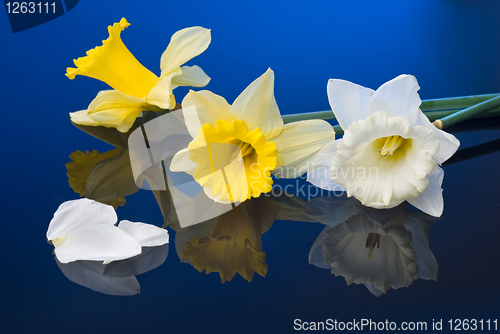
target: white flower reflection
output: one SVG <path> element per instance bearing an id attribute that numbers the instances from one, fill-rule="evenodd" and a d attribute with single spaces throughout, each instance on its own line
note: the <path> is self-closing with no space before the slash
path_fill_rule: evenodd
<path id="1" fill-rule="evenodd" d="M 71 281 L 75 283 L 101 293 L 109 295 L 131 296 L 140 293 L 140 286 L 136 276 L 154 269 L 164 263 L 168 255 L 169 244 L 156 247 L 143 247 L 141 254 L 129 259 L 113 262 L 106 265 L 100 262 L 94 261 L 77 261 L 65 264 L 61 263 L 56 259 L 56 263 L 65 276 Z"/>
<path id="2" fill-rule="evenodd" d="M 437 262 L 429 247 L 429 222 L 434 219 L 427 215 L 406 209 L 406 203 L 393 209 L 379 210 L 364 207 L 356 200 L 344 196 L 340 198 L 334 197 L 317 198 L 306 203 L 305 212 L 312 218 L 316 219 L 327 226 L 318 237 L 312 247 L 309 256 L 310 263 L 321 268 L 330 269 L 333 274 L 345 277 L 347 284 L 364 284 L 374 295 L 379 296 L 387 292 L 389 288 L 396 289 L 410 286 L 417 278 L 437 280 L 438 266 Z"/>

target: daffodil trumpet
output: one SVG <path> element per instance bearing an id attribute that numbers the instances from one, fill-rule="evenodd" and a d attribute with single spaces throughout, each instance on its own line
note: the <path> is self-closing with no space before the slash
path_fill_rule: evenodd
<path id="1" fill-rule="evenodd" d="M 125 46 L 120 37 L 121 32 L 130 25 L 124 17 L 119 22 L 108 27 L 109 38 L 103 41 L 103 45 L 87 51 L 87 55 L 74 60 L 75 68 L 68 67 L 66 75 L 69 79 L 74 79 L 76 75 L 81 75 L 91 77 L 107 83 L 113 90 L 101 91 L 86 110 L 78 111 L 70 114 L 72 121 L 79 125 L 113 127 L 122 132 L 127 132 L 133 124 L 136 118 L 145 110 L 160 111 L 174 109 L 176 104 L 173 89 L 179 86 L 203 87 L 207 85 L 210 79 L 199 66 L 180 66 L 206 50 L 211 41 L 210 30 L 200 27 L 191 27 L 176 32 L 172 37 L 169 45 L 161 57 L 160 67 L 161 73 L 159 77 L 142 65 Z"/>

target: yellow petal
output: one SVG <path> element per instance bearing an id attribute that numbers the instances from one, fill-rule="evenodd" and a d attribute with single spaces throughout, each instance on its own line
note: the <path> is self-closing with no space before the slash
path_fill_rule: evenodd
<path id="1" fill-rule="evenodd" d="M 259 127 L 267 139 L 272 139 L 278 135 L 282 130 L 283 126 L 283 122 L 274 96 L 274 72 L 269 68 L 265 73 L 249 85 L 238 97 L 234 102 L 230 110 L 233 115 L 237 118 L 244 121 L 248 126 L 251 131 Z"/>
<path id="2" fill-rule="evenodd" d="M 229 112 L 230 106 L 224 98 L 209 91 L 203 90 L 205 91 L 190 91 L 185 97 L 182 102 L 183 113 L 187 128 L 192 137 L 195 138 L 203 125 L 207 123 L 214 125 L 217 120 L 222 119 L 226 120 L 230 122 L 237 119 Z M 196 110 L 188 108 L 194 106 Z"/>
<path id="3" fill-rule="evenodd" d="M 280 135 L 272 139 L 275 143 L 279 153 L 284 159 L 284 165 L 277 168 L 273 171 L 273 175 L 285 178 L 295 178 L 304 174 L 312 163 L 312 159 L 317 152 L 327 144 L 334 140 L 334 132 L 332 126 L 327 122 L 323 120 L 307 120 L 285 124 Z"/>
<path id="4" fill-rule="evenodd" d="M 158 83 L 154 86 L 146 97 L 146 101 L 150 104 L 155 105 L 163 109 L 174 109 L 175 105 L 176 105 L 175 98 L 173 94 L 172 77 L 181 74 L 181 69 L 177 69 L 179 70 L 161 78 Z"/>
<path id="5" fill-rule="evenodd" d="M 194 65 L 194 66 L 181 66 L 182 74 L 176 76 L 172 78 L 172 88 L 174 89 L 178 86 L 203 87 L 209 83 L 210 79 L 205 73 L 199 66 Z"/>
<path id="6" fill-rule="evenodd" d="M 142 65 L 130 52 L 123 43 L 120 37 L 121 31 L 130 25 L 124 17 L 120 22 L 108 27 L 109 38 L 103 41 L 103 45 L 87 51 L 87 56 L 76 59 L 74 63 L 78 68 L 67 68 L 66 76 L 72 80 L 77 75 L 82 75 L 94 78 L 105 82 L 113 88 L 125 94 L 140 98 L 145 97 L 158 81 L 158 77 Z"/>
<path id="7" fill-rule="evenodd" d="M 90 118 L 88 114 L 88 110 L 83 110 L 71 113 L 70 112 L 70 117 L 72 122 L 77 124 L 89 126 L 99 126 L 99 124 L 91 118 Z"/>
<path id="8" fill-rule="evenodd" d="M 116 90 L 109 90 L 107 91 L 101 91 L 88 107 L 88 116 L 94 120 L 98 125 L 108 127 L 114 127 L 121 132 L 126 132 L 130 129 L 138 115 L 145 109 L 145 103 L 143 99 L 139 99 L 132 96 L 128 96 Z"/>
<path id="9" fill-rule="evenodd" d="M 170 72 L 175 71 L 183 64 L 206 50 L 211 41 L 210 30 L 200 27 L 192 27 L 183 29 L 177 32 L 173 35 L 167 48 L 162 55 L 160 67 L 162 71 L 161 76 L 167 76 Z"/>

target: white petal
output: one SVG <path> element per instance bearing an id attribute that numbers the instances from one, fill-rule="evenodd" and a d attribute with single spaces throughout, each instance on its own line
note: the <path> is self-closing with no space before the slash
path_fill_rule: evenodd
<path id="1" fill-rule="evenodd" d="M 191 175 L 195 172 L 198 165 L 194 162 L 189 159 L 190 153 L 188 148 L 181 150 L 174 156 L 170 165 L 170 170 L 173 172 L 185 172 Z"/>
<path id="2" fill-rule="evenodd" d="M 209 83 L 210 79 L 205 73 L 199 66 L 194 65 L 194 66 L 181 66 L 182 74 L 173 77 L 172 82 L 173 86 L 172 89 L 174 89 L 178 86 L 205 87 Z"/>
<path id="3" fill-rule="evenodd" d="M 61 264 L 56 258 L 56 263 L 65 276 L 71 281 L 75 283 L 101 293 L 110 295 L 129 296 L 140 293 L 140 286 L 136 278 L 132 276 L 131 277 L 115 278 L 103 275 L 104 266 L 102 263 L 90 261 L 79 261 L 66 264 Z"/>
<path id="4" fill-rule="evenodd" d="M 332 164 L 332 173 L 333 179 L 347 190 L 348 196 L 355 196 L 364 205 L 376 208 L 390 208 L 398 205 L 408 198 L 415 197 L 424 190 L 428 183 L 426 176 L 434 169 L 435 163 L 431 157 L 439 150 L 439 143 L 433 133 L 428 129 L 422 126 L 410 126 L 408 120 L 403 117 L 388 117 L 384 112 L 378 112 L 363 120 L 353 123 L 345 133 L 343 138 L 339 143 Z M 406 142 L 390 157 L 383 156 L 378 151 L 384 144 L 384 138 L 393 135 L 400 136 L 411 141 Z"/>
<path id="5" fill-rule="evenodd" d="M 282 132 L 271 140 L 276 144 L 279 153 L 284 159 L 284 165 L 278 167 L 272 172 L 274 176 L 285 178 L 295 178 L 304 174 L 308 169 L 312 161 L 312 157 L 321 149 L 326 145 L 334 140 L 334 132 L 332 126 L 327 122 L 323 120 L 308 120 L 295 122 L 284 125 Z"/>
<path id="6" fill-rule="evenodd" d="M 160 67 L 162 71 L 162 76 L 170 72 L 201 53 L 207 49 L 211 41 L 211 37 L 210 30 L 202 27 L 190 27 L 178 31 L 173 35 L 167 48 L 161 56 L 161 60 Z"/>
<path id="7" fill-rule="evenodd" d="M 443 211 L 444 205 L 441 186 L 443 181 L 444 175 L 443 169 L 436 165 L 434 169 L 427 177 L 429 183 L 425 189 L 416 197 L 410 198 L 407 200 L 410 204 L 414 206 L 420 210 L 432 216 L 436 217 L 440 217 Z"/>
<path id="8" fill-rule="evenodd" d="M 55 249 L 55 253 L 58 259 L 62 263 L 66 263 L 79 260 L 106 261 L 112 261 L 124 259 L 132 257 L 141 253 L 141 246 L 132 236 L 112 225 L 99 224 L 88 229 L 74 231 L 65 235 L 63 241 Z"/>
<path id="9" fill-rule="evenodd" d="M 204 124 L 209 123 L 215 126 L 215 122 L 220 119 L 224 119 L 230 122 L 237 119 L 230 112 L 230 106 L 224 98 L 209 91 L 203 90 L 205 91 L 190 91 L 185 97 L 182 102 L 183 113 L 186 125 L 190 134 L 194 139 L 198 134 L 198 132 Z"/>
<path id="10" fill-rule="evenodd" d="M 115 211 L 112 206 L 100 203 L 86 198 L 68 201 L 61 204 L 55 213 L 53 218 L 50 223 L 47 232 L 47 239 L 52 240 L 63 235 L 102 224 L 113 225 L 117 222 L 117 217 Z"/>
<path id="11" fill-rule="evenodd" d="M 445 161 L 449 159 L 457 150 L 460 145 L 459 140 L 453 135 L 437 128 L 433 125 L 431 123 L 427 117 L 421 112 L 418 117 L 417 124 L 422 125 L 432 130 L 438 139 L 440 146 L 439 151 L 432 157 L 435 159 L 436 163 L 441 164 Z"/>
<path id="12" fill-rule="evenodd" d="M 307 181 L 320 188 L 330 191 L 344 191 L 343 187 L 337 183 L 333 181 L 331 170 L 333 157 L 337 153 L 336 147 L 340 140 L 336 140 L 331 142 L 326 145 L 315 155 L 314 159 L 309 167 L 307 177 Z"/>
<path id="13" fill-rule="evenodd" d="M 401 75 L 382 85 L 375 93 L 370 100 L 369 109 L 370 114 L 380 111 L 384 112 L 391 117 L 400 116 L 406 117 L 411 125 L 415 124 L 417 117 L 421 112 L 419 108 L 421 100 L 417 92 L 420 88 L 416 79 L 414 76 L 406 75 Z"/>
<path id="14" fill-rule="evenodd" d="M 342 129 L 347 129 L 350 124 L 361 119 L 368 117 L 368 106 L 371 98 L 374 93 L 373 90 L 344 80 L 334 79 L 330 79 L 327 88 L 328 97 L 330 105 Z"/>
<path id="15" fill-rule="evenodd" d="M 153 225 L 142 223 L 135 222 L 131 222 L 127 220 L 123 220 L 119 223 L 118 228 L 121 229 L 136 239 L 142 247 L 149 247 L 160 246 L 165 244 L 169 242 L 169 235 L 167 230 Z"/>
<path id="16" fill-rule="evenodd" d="M 274 95 L 274 72 L 269 68 L 265 73 L 254 81 L 241 93 L 231 106 L 231 113 L 237 118 L 245 121 L 250 131 L 258 127 L 268 140 L 273 138 L 282 132 L 283 122 Z"/>

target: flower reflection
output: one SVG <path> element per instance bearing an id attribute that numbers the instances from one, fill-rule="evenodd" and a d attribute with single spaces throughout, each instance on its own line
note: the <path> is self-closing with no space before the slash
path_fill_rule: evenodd
<path id="1" fill-rule="evenodd" d="M 379 296 L 387 292 L 389 288 L 396 289 L 410 286 L 417 278 L 437 280 L 438 264 L 429 247 L 428 239 L 430 235 L 428 226 L 434 219 L 430 216 L 412 211 L 406 208 L 406 204 L 402 204 L 394 209 L 379 210 L 363 207 L 356 199 L 348 199 L 344 196 L 340 198 L 331 197 L 317 198 L 307 203 L 305 208 L 306 214 L 327 226 L 318 237 L 312 247 L 309 256 L 310 263 L 319 267 L 331 270 L 334 275 L 345 277 L 347 284 L 364 284 L 374 295 Z"/>
<path id="2" fill-rule="evenodd" d="M 77 151 L 70 154 L 71 161 L 66 164 L 68 180 L 71 188 L 78 194 L 105 204 L 112 205 L 116 210 L 119 206 L 123 206 L 126 201 L 125 197 L 131 195 L 139 190 L 134 181 L 130 164 L 129 152 L 116 148 L 109 151 L 102 153 L 95 150 L 83 152 Z"/>
<path id="3" fill-rule="evenodd" d="M 98 292 L 110 295 L 134 295 L 140 293 L 140 286 L 138 281 L 135 276 L 149 271 L 163 264 L 168 254 L 169 244 L 156 247 L 143 247 L 141 254 L 129 259 L 113 262 L 106 265 L 100 262 L 92 261 L 78 261 L 64 264 L 55 259 L 58 266 L 66 277 L 73 282 Z"/>
<path id="4" fill-rule="evenodd" d="M 303 211 L 304 201 L 296 197 L 289 197 L 284 194 L 280 196 L 263 196 L 246 201 L 233 209 L 216 218 L 211 219 L 203 223 L 181 229 L 172 224 L 170 226 L 177 230 L 175 242 L 177 252 L 182 262 L 189 263 L 201 273 L 204 269 L 206 273 L 219 272 L 222 282 L 231 281 L 238 272 L 246 281 L 252 281 L 255 273 L 263 277 L 267 274 L 266 254 L 263 250 L 261 239 L 262 234 L 269 230 L 275 219 L 286 219 L 290 211 Z M 310 219 L 304 216 L 305 220 Z"/>

